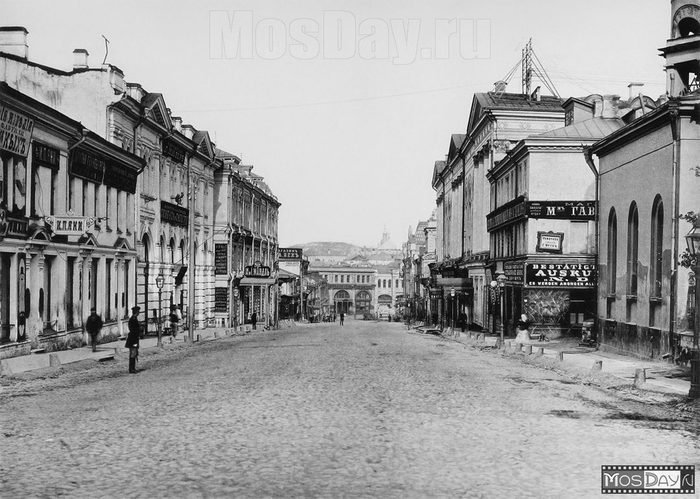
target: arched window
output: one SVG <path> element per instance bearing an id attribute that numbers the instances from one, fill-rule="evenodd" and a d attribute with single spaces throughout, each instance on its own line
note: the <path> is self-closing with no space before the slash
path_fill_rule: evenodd
<path id="1" fill-rule="evenodd" d="M 160 261 L 161 263 L 165 261 L 165 240 L 163 234 L 162 236 L 161 234 L 159 243 L 160 249 L 159 247 L 160 257 Z"/>
<path id="2" fill-rule="evenodd" d="M 638 272 L 638 230 L 639 224 L 638 211 L 636 203 L 632 202 L 629 212 L 628 222 L 627 245 L 627 294 L 633 296 L 637 296 Z"/>
<path id="3" fill-rule="evenodd" d="M 175 242 L 174 238 L 171 238 L 169 243 L 169 247 L 168 247 L 170 259 L 170 264 L 175 263 Z"/>
<path id="4" fill-rule="evenodd" d="M 608 219 L 607 248 L 607 270 L 608 294 L 615 294 L 616 290 L 617 268 L 617 219 L 615 210 L 613 206 L 610 211 Z"/>
<path id="5" fill-rule="evenodd" d="M 655 297 L 661 297 L 662 285 L 662 268 L 663 246 L 663 215 L 664 217 L 663 203 L 660 195 L 657 195 L 653 204 L 651 217 L 650 264 L 650 296 Z"/>

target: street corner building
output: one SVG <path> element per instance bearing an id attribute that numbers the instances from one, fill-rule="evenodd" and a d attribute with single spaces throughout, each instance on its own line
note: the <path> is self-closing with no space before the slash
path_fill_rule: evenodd
<path id="1" fill-rule="evenodd" d="M 82 345 L 86 341 L 83 326 L 92 306 L 96 307 L 106 322 L 102 336 L 113 339 L 122 335 L 130 307 L 136 302 L 133 284 L 136 279 L 137 256 L 133 238 L 133 207 L 138 176 L 144 168 L 144 160 L 107 141 L 61 113 L 0 82 L 0 280 L 0 358 L 27 353 L 33 348 L 55 349 Z M 108 230 L 108 216 L 115 230 Z"/>
<path id="2" fill-rule="evenodd" d="M 273 313 L 273 301 L 253 292 L 235 296 L 237 271 L 257 264 L 276 269 L 278 201 L 252 166 L 241 166 L 236 156 L 216 148 L 207 131 L 198 129 L 172 114 L 162 93 L 146 91 L 140 84 L 126 81 L 122 69 L 107 63 L 90 68 L 86 49 L 73 50 L 74 67 L 67 71 L 30 61 L 27 32 L 23 27 L 0 27 L 0 160 L 0 358 L 29 353 L 33 349 L 51 350 L 79 346 L 88 342 L 83 324 L 93 306 L 105 322 L 100 342 L 123 336 L 131 307 L 138 304 L 144 333 L 169 332 L 227 326 L 242 322 L 246 312 L 257 308 L 259 318 Z"/>
<path id="3" fill-rule="evenodd" d="M 674 356 L 678 360 L 686 360 L 692 348 L 696 321 L 696 273 L 692 270 L 685 238 L 697 224 L 697 215 L 700 210 L 700 87 L 697 79 L 700 67 L 700 2 L 696 0 L 671 1 L 671 36 L 659 52 L 666 64 L 667 100 L 593 145 L 589 154 L 598 158 L 600 215 L 599 220 L 600 253 L 599 260 L 598 316 L 602 346 L 644 357 Z"/>

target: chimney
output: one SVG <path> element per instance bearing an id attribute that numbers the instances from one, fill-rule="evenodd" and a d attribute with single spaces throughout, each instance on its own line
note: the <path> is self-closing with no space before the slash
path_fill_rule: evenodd
<path id="1" fill-rule="evenodd" d="M 89 53 L 84 49 L 73 49 L 73 70 L 80 69 L 88 69 L 88 57 Z"/>
<path id="2" fill-rule="evenodd" d="M 177 116 L 172 116 L 171 120 L 174 127 L 178 132 L 182 132 L 182 118 Z"/>
<path id="3" fill-rule="evenodd" d="M 644 85 L 644 83 L 635 82 L 631 82 L 628 86 L 629 92 L 629 101 L 631 101 L 637 97 L 638 97 L 641 91 L 641 89 Z"/>
<path id="4" fill-rule="evenodd" d="M 507 86 L 507 82 L 502 80 L 500 80 L 494 83 L 494 92 L 500 93 L 501 92 L 505 92 Z"/>
<path id="5" fill-rule="evenodd" d="M 606 118 L 617 118 L 619 114 L 619 103 L 620 97 L 617 95 L 604 95 L 603 100 L 601 113 L 601 117 Z"/>
<path id="6" fill-rule="evenodd" d="M 3 27 L 0 27 L 0 51 L 9 54 L 28 60 L 28 51 L 27 36 L 28 32 L 24 27 L 18 26 L 7 26 Z"/>

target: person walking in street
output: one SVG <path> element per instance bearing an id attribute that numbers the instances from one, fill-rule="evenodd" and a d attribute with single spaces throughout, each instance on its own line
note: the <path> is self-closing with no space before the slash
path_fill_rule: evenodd
<path id="1" fill-rule="evenodd" d="M 179 321 L 180 319 L 177 313 L 178 310 L 176 305 L 171 305 L 170 320 L 170 326 L 172 337 L 175 338 L 177 334 Z"/>
<path id="2" fill-rule="evenodd" d="M 86 322 L 86 329 L 91 339 L 92 350 L 94 353 L 97 349 L 97 343 L 99 334 L 103 326 L 103 322 L 100 316 L 96 312 L 96 307 L 91 307 L 91 313 Z"/>
<path id="3" fill-rule="evenodd" d="M 340 315 L 340 325 L 343 326 L 344 324 L 344 319 L 345 315 L 344 312 L 341 312 Z"/>
<path id="4" fill-rule="evenodd" d="M 139 305 L 132 307 L 132 314 L 128 322 L 129 331 L 125 345 L 125 347 L 129 348 L 129 373 L 136 373 L 136 364 L 138 356 L 140 337 L 140 324 L 138 318 L 138 316 L 140 309 Z"/>
<path id="5" fill-rule="evenodd" d="M 256 329 L 257 319 L 257 314 L 254 310 L 251 316 L 252 327 L 254 331 Z"/>

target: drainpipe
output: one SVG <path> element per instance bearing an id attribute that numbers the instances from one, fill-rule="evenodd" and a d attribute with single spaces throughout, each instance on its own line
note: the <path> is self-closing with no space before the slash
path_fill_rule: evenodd
<path id="1" fill-rule="evenodd" d="M 195 267 L 194 269 L 196 247 L 194 239 L 194 215 L 196 192 L 196 187 L 193 182 L 191 159 L 196 152 L 196 144 L 187 156 L 187 171 L 188 193 L 188 234 L 189 258 L 188 265 L 190 274 L 188 280 L 188 309 L 187 313 L 188 319 L 188 340 L 191 344 L 194 339 L 194 319 L 195 313 L 194 309 L 195 275 Z"/>
<path id="2" fill-rule="evenodd" d="M 595 265 L 596 271 L 599 276 L 600 232 L 600 227 L 599 223 L 600 219 L 600 173 L 594 162 L 592 155 L 592 152 L 589 145 L 589 147 L 584 147 L 584 155 L 586 162 L 593 173 L 595 178 L 595 230 Z M 599 300 L 596 296 L 595 305 L 595 316 L 597 320 L 599 317 Z M 603 336 L 600 334 L 599 338 Z"/>
<path id="3" fill-rule="evenodd" d="M 673 212 L 672 223 L 672 242 L 671 240 L 672 267 L 670 283 L 671 291 L 669 301 L 670 314 L 669 315 L 669 340 L 672 353 L 674 357 L 678 352 L 678 344 L 674 339 L 676 327 L 677 313 L 676 309 L 677 295 L 677 281 L 678 261 L 677 254 L 678 250 L 679 228 L 679 200 L 680 178 L 679 172 L 680 162 L 680 145 L 681 123 L 676 101 L 669 103 L 670 123 L 673 143 L 672 154 L 672 180 L 673 184 L 672 197 Z"/>

